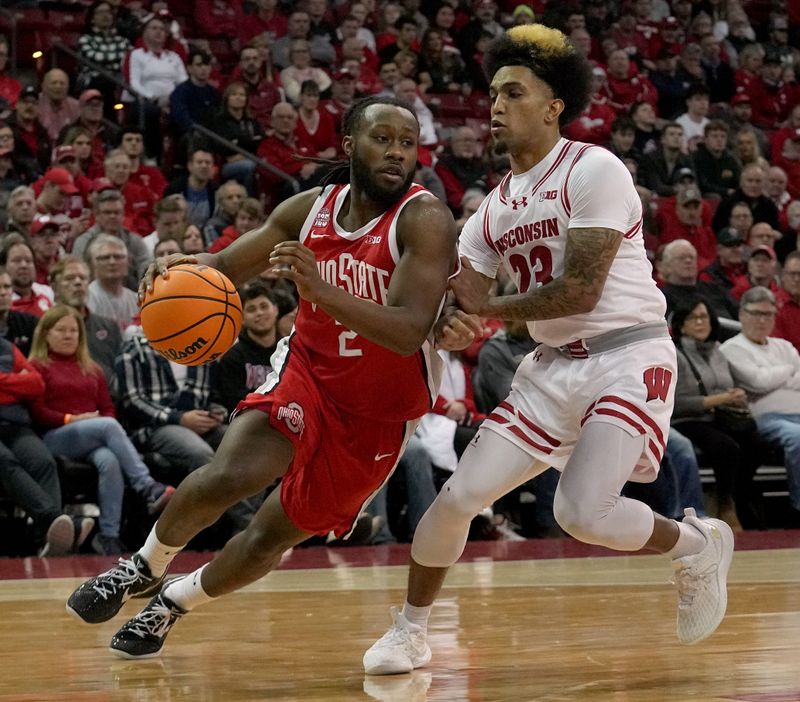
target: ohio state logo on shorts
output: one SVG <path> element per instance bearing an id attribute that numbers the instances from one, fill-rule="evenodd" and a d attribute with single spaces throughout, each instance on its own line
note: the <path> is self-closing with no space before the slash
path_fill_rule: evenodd
<path id="1" fill-rule="evenodd" d="M 279 407 L 277 413 L 277 420 L 283 419 L 291 432 L 298 434 L 302 434 L 304 427 L 304 410 L 297 402 L 291 402 L 286 405 Z"/>

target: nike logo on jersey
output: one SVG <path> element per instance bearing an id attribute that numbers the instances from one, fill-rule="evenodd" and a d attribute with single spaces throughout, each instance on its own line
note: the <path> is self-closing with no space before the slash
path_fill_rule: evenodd
<path id="1" fill-rule="evenodd" d="M 388 453 L 384 454 L 377 453 L 374 460 L 377 462 L 383 460 L 381 459 L 387 458 L 391 456 L 393 456 L 393 452 Z"/>
<path id="2" fill-rule="evenodd" d="M 325 235 L 323 234 L 319 234 L 311 233 L 309 237 L 313 239 L 324 238 Z"/>

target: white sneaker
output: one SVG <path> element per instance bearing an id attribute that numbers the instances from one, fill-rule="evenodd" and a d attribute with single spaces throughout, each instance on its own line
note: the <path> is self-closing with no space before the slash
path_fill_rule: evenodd
<path id="1" fill-rule="evenodd" d="M 698 553 L 673 560 L 674 580 L 678 590 L 677 636 L 681 643 L 690 644 L 696 643 L 710 636 L 717 628 L 724 617 L 727 605 L 726 580 L 734 548 L 734 539 L 732 529 L 722 520 L 710 518 L 698 518 L 693 508 L 686 508 L 684 522 L 698 529 L 706 539 L 706 546 Z"/>
<path id="2" fill-rule="evenodd" d="M 363 663 L 365 672 L 370 675 L 388 675 L 406 673 L 426 665 L 431 659 L 431 651 L 428 645 L 426 632 L 423 628 L 408 621 L 397 607 L 392 607 L 391 612 L 393 620 L 393 626 L 364 654 Z"/>

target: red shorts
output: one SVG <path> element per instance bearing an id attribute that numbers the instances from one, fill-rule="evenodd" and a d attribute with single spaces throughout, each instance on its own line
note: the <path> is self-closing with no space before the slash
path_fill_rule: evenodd
<path id="1" fill-rule="evenodd" d="M 297 527 L 310 533 L 324 535 L 333 530 L 338 538 L 350 532 L 356 519 L 391 475 L 417 422 L 384 422 L 361 416 L 349 415 L 340 411 L 313 380 L 313 373 L 307 366 L 301 353 L 290 353 L 276 363 L 277 352 L 272 361 L 276 370 L 259 390 L 250 394 L 237 406 L 237 413 L 246 409 L 257 409 L 269 415 L 271 425 L 291 441 L 295 451 L 293 460 L 281 482 L 281 501 L 286 514 Z"/>

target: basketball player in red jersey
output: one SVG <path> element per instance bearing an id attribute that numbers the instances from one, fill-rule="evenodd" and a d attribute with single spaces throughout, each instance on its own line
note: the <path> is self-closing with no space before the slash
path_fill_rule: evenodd
<path id="1" fill-rule="evenodd" d="M 264 226 L 245 235 L 219 254 L 173 255 L 152 265 L 142 283 L 149 288 L 154 274 L 167 276 L 169 266 L 192 261 L 212 266 L 240 285 L 265 269 L 267 261 L 297 285 L 301 301 L 294 332 L 282 341 L 272 360 L 274 371 L 263 386 L 243 400 L 212 462 L 186 477 L 139 551 L 110 570 L 84 583 L 71 595 L 66 609 L 89 624 L 110 620 L 130 596 L 157 595 L 112 638 L 110 651 L 125 658 L 158 656 L 171 626 L 192 608 L 255 581 L 274 568 L 286 550 L 315 534 L 347 535 L 359 513 L 390 476 L 419 417 L 429 410 L 437 394 L 437 355 L 432 349 L 431 330 L 441 308 L 449 277 L 456 265 L 456 225 L 446 206 L 412 181 L 416 163 L 419 127 L 413 111 L 395 98 L 373 97 L 355 104 L 346 116 L 343 149 L 349 160 L 331 175 L 345 181 L 298 194 L 278 206 Z M 270 494 L 247 529 L 232 538 L 212 561 L 188 576 L 162 584 L 170 562 L 192 537 L 218 519 L 228 507 L 259 492 L 281 476 L 281 487 Z"/>
<path id="2" fill-rule="evenodd" d="M 681 523 L 655 514 L 646 504 L 620 495 L 625 482 L 655 480 L 668 433 L 676 378 L 676 352 L 665 321 L 665 300 L 654 283 L 642 240 L 642 206 L 626 167 L 606 149 L 561 138 L 560 128 L 576 118 L 590 99 L 590 66 L 560 31 L 536 24 L 512 28 L 492 42 L 485 55 L 492 103 L 491 128 L 496 147 L 509 153 L 511 170 L 464 225 L 458 242 L 464 268 L 451 284 L 462 310 L 491 318 L 527 321 L 531 337 L 542 343 L 519 364 L 509 395 L 485 420 L 456 469 L 418 525 L 413 539 L 407 601 L 387 633 L 366 652 L 363 666 L 368 674 L 404 673 L 425 665 L 432 658 L 426 632 L 428 616 L 450 566 L 458 560 L 465 546 L 470 520 L 483 508 L 552 465 L 562 472 L 554 500 L 554 516 L 562 528 L 578 540 L 622 551 L 653 550 L 671 557 L 678 593 L 677 636 L 682 643 L 695 643 L 715 632 L 727 608 L 726 577 L 733 550 L 733 533 L 721 519 L 699 519 L 691 508 Z M 490 297 L 489 288 L 501 265 L 518 286 L 518 295 Z"/>

